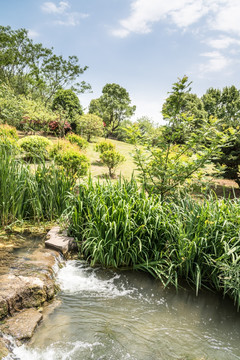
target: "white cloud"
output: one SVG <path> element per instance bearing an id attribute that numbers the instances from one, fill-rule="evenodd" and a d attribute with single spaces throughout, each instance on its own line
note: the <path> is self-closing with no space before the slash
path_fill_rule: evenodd
<path id="1" fill-rule="evenodd" d="M 223 70 L 229 66 L 232 62 L 232 60 L 218 51 L 211 51 L 213 52 L 209 52 L 201 54 L 201 56 L 207 57 L 208 59 L 207 63 L 201 64 L 199 68 L 201 74 L 204 73 L 214 72 L 218 72 Z"/>
<path id="2" fill-rule="evenodd" d="M 28 31 L 28 36 L 32 39 L 37 38 L 40 34 L 34 30 L 30 29 Z"/>
<path id="3" fill-rule="evenodd" d="M 206 40 L 205 43 L 211 47 L 219 50 L 221 49 L 225 49 L 231 46 L 232 45 L 240 45 L 240 39 L 238 39 L 226 36 L 221 36 L 218 38 L 214 38 Z"/>
<path id="4" fill-rule="evenodd" d="M 148 33 L 152 31 L 152 24 L 161 21 L 165 21 L 170 22 L 181 28 L 184 28 L 196 22 L 209 11 L 209 4 L 204 0 L 173 0 L 169 1 L 163 0 L 133 0 L 131 6 L 131 13 L 129 17 L 120 21 L 120 28 L 112 32 L 116 36 L 124 34 L 127 36 L 132 32 L 137 33 Z"/>
<path id="5" fill-rule="evenodd" d="M 57 19 L 53 21 L 55 23 L 53 24 L 68 26 L 75 26 L 79 24 L 81 18 L 82 19 L 88 17 L 88 14 L 87 14 L 76 12 L 71 11 L 71 7 L 68 1 L 60 1 L 58 5 L 52 2 L 45 2 L 41 7 L 43 12 L 54 15 Z"/>
<path id="6" fill-rule="evenodd" d="M 239 0 L 226 0 L 218 9 L 218 10 L 211 22 L 210 26 L 212 29 L 221 31 L 233 34 L 240 36 L 240 23 L 239 19 L 240 11 L 240 4 Z"/>
<path id="7" fill-rule="evenodd" d="M 42 7 L 41 7 L 44 12 L 52 14 L 61 14 L 65 13 L 65 12 L 70 6 L 68 2 L 64 1 L 60 1 L 58 6 L 55 3 L 51 2 L 47 2 L 43 3 Z"/>
<path id="8" fill-rule="evenodd" d="M 137 33 L 142 34 L 151 32 L 153 24 L 157 22 L 164 21 L 177 27 L 185 29 L 194 24 L 198 23 L 200 19 L 205 19 L 207 29 L 218 30 L 223 32 L 234 33 L 240 36 L 240 23 L 239 19 L 240 9 L 240 0 L 132 0 L 131 5 L 131 10 L 130 14 L 127 18 L 120 20 L 118 29 L 113 29 L 112 34 L 116 36 L 125 37 L 132 33 Z"/>

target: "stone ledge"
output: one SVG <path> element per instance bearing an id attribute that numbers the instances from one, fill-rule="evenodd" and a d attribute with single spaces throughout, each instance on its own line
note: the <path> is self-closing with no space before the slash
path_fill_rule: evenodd
<path id="1" fill-rule="evenodd" d="M 60 252 L 63 254 L 65 254 L 72 250 L 76 249 L 77 245 L 73 237 L 69 237 L 66 233 L 60 233 L 60 227 L 58 226 L 54 226 L 47 234 L 47 239 L 45 242 L 45 247 L 50 248 Z"/>

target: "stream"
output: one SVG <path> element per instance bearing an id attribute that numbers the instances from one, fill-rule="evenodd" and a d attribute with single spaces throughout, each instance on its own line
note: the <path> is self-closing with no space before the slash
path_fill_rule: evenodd
<path id="1" fill-rule="evenodd" d="M 197 297 L 192 289 L 181 289 L 177 294 L 175 288 L 164 290 L 159 280 L 154 279 L 147 274 L 135 272 L 116 272 L 99 268 L 92 269 L 86 263 L 76 260 L 66 261 L 66 266 L 57 271 L 57 280 L 61 288 L 59 295 L 61 303 L 45 320 L 40 326 L 29 344 L 14 348 L 14 355 L 9 356 L 5 359 L 36 360 L 133 360 L 166 360 L 170 359 L 187 360 L 227 360 L 240 359 L 240 314 L 229 299 L 222 299 L 220 295 L 205 291 Z"/>

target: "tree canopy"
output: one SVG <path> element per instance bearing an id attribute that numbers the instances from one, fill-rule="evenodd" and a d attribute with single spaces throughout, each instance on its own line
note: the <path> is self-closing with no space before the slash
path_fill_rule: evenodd
<path id="1" fill-rule="evenodd" d="M 136 106 L 131 106 L 131 102 L 129 94 L 126 89 L 117 84 L 113 83 L 109 83 L 104 86 L 102 90 L 102 95 L 100 98 L 92 100 L 89 107 L 89 113 L 93 113 L 96 114 L 102 118 L 106 126 L 105 127 L 107 131 L 107 136 L 112 135 L 119 127 L 123 120 L 129 119 L 134 113 L 136 109 Z"/>
<path id="2" fill-rule="evenodd" d="M 22 94 L 26 95 L 30 94 L 35 97 L 40 97 L 47 102 L 51 99 L 58 89 L 69 86 L 76 91 L 83 92 L 91 86 L 83 82 L 77 82 L 79 77 L 87 70 L 87 66 L 83 67 L 79 66 L 79 59 L 75 56 L 70 56 L 66 59 L 61 55 L 54 54 L 53 48 L 46 48 L 40 43 L 34 44 L 28 35 L 28 31 L 25 29 L 12 30 L 10 26 L 0 26 L 0 80 L 5 83 L 9 84 L 13 88 L 17 94 Z"/>

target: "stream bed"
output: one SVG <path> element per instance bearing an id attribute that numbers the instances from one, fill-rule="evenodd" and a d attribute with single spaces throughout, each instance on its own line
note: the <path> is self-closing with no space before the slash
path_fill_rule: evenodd
<path id="1" fill-rule="evenodd" d="M 8 356 L 7 359 L 33 360 L 143 360 L 166 360 L 170 359 L 187 360 L 229 360 L 240 359 L 240 315 L 230 299 L 223 299 L 218 295 L 205 290 L 197 298 L 191 289 L 181 289 L 177 294 L 174 288 L 164 289 L 159 281 L 143 273 L 133 272 L 117 272 L 101 269 L 92 269 L 86 263 L 75 260 L 66 261 L 66 266 L 59 270 L 57 274 L 57 280 L 61 288 L 59 296 L 61 303 L 45 320 L 40 326 L 29 344 L 14 348 L 14 355 Z"/>

